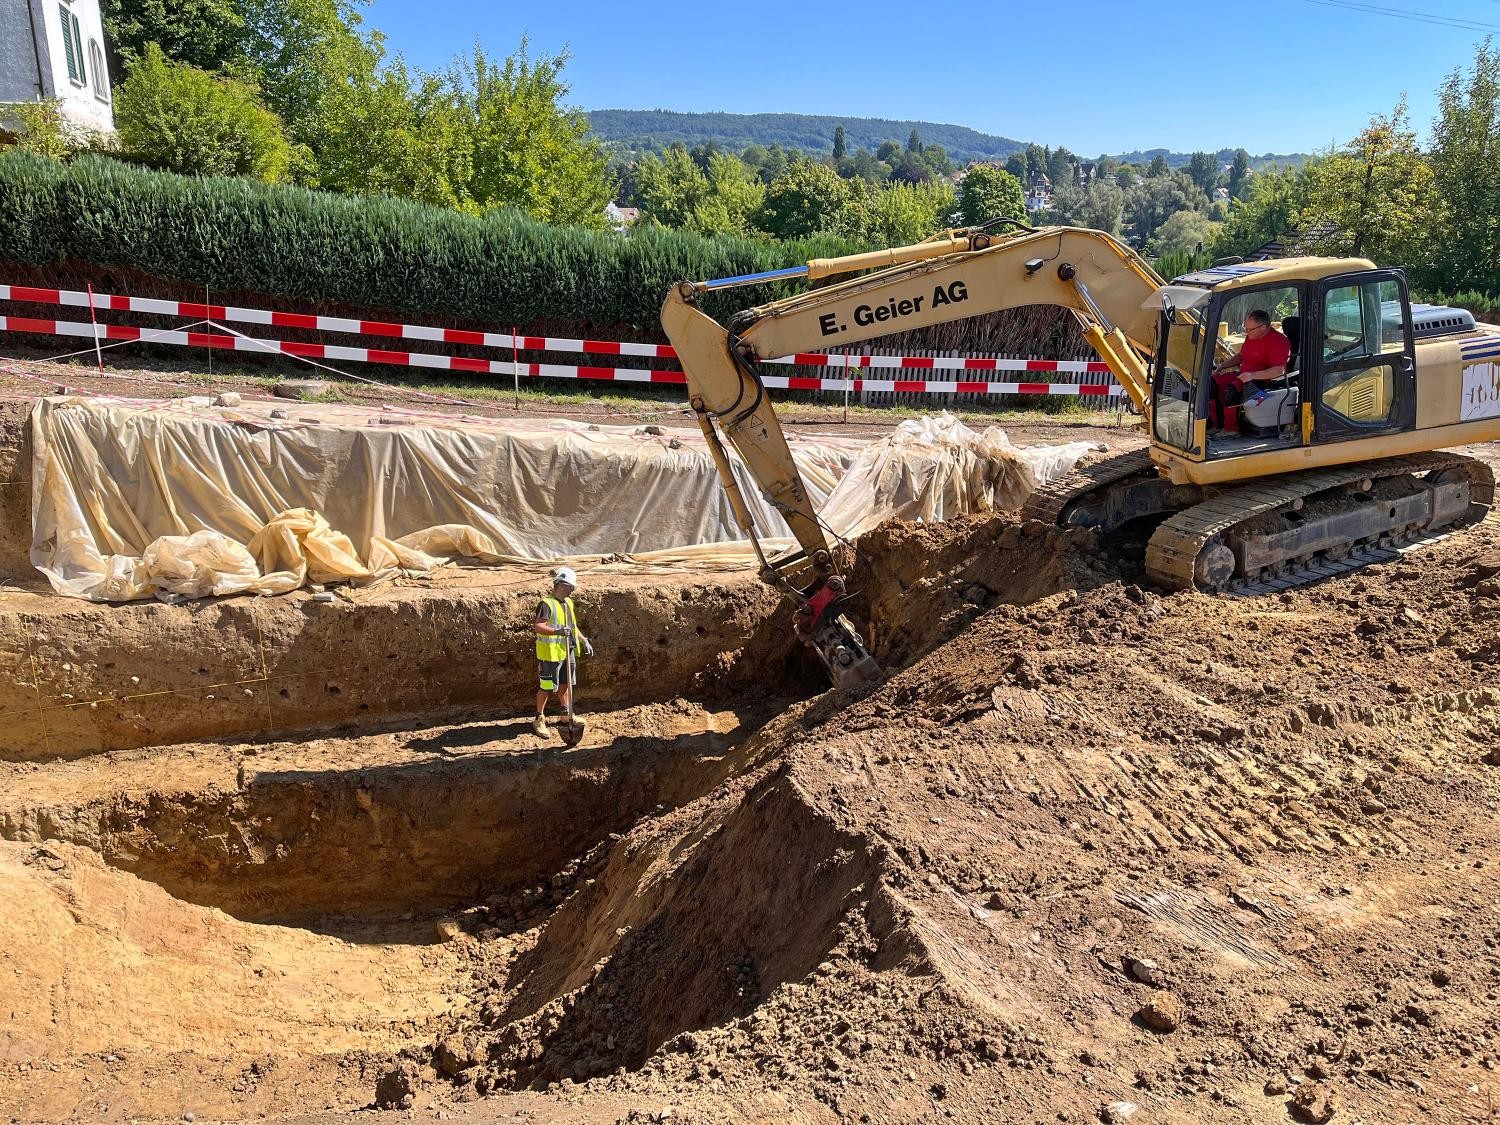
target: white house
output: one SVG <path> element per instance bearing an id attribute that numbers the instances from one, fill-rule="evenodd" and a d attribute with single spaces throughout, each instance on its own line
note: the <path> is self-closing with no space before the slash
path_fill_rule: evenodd
<path id="1" fill-rule="evenodd" d="M 103 46 L 104 39 L 98 0 L 3 0 L 0 4 L 0 105 L 56 99 L 66 125 L 78 132 L 113 133 L 114 125 L 109 76 Z"/>

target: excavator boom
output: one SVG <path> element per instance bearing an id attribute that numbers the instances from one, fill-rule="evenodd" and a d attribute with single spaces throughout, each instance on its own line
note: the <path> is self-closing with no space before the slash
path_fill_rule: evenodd
<path id="1" fill-rule="evenodd" d="M 1103 232 L 1063 227 L 1036 230 L 1022 227 L 1018 233 L 1000 236 L 985 228 L 951 231 L 921 244 L 840 258 L 815 259 L 803 267 L 712 281 L 678 283 L 667 293 L 661 320 L 687 375 L 690 400 L 722 478 L 738 525 L 756 546 L 765 579 L 799 601 L 834 573 L 830 547 L 755 366 L 758 362 L 1024 305 L 1053 304 L 1074 310 L 1082 319 L 1089 339 L 1141 410 L 1149 409 L 1149 378 L 1143 356 L 1150 352 L 1156 314 L 1142 307 L 1163 282 L 1136 253 Z M 875 272 L 741 312 L 725 327 L 697 308 L 702 292 L 799 277 L 815 280 L 875 268 Z M 766 499 L 785 519 L 800 548 L 776 559 L 765 558 L 757 529 L 731 470 L 720 433 L 743 459 Z M 836 661 L 849 656 L 868 670 L 862 643 L 850 627 L 818 648 L 837 683 L 841 678 Z"/>

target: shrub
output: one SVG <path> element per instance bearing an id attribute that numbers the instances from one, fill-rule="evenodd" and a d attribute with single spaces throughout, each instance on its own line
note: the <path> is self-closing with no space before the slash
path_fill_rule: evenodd
<path id="1" fill-rule="evenodd" d="M 130 154 L 157 167 L 177 172 L 210 175 L 251 175 L 266 181 L 281 180 L 293 163 L 295 151 L 285 136 L 279 119 L 260 104 L 255 86 L 229 77 L 217 76 L 187 65 L 168 61 L 155 43 L 148 44 L 115 95 L 116 124 L 122 145 Z"/>
<path id="2" fill-rule="evenodd" d="M 548 225 L 511 210 L 475 216 L 388 197 L 351 197 L 239 178 L 191 177 L 135 167 L 105 157 L 85 156 L 66 164 L 24 153 L 0 153 L 0 229 L 6 232 L 4 255 L 32 267 L 74 261 L 105 269 L 131 268 L 158 278 L 226 291 L 274 295 L 295 302 L 326 300 L 395 311 L 440 315 L 503 326 L 561 318 L 599 326 L 628 324 L 656 331 L 661 300 L 671 283 L 768 270 L 865 248 L 829 238 L 782 243 L 694 234 L 658 228 L 621 234 Z M 705 309 L 715 316 L 791 291 L 784 285 L 710 296 Z"/>

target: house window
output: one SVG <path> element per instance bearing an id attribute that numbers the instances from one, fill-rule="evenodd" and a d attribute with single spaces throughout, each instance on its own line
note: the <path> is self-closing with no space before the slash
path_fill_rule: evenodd
<path id="1" fill-rule="evenodd" d="M 87 86 L 86 70 L 79 22 L 76 15 L 67 3 L 60 3 L 64 51 L 69 78 L 76 86 Z"/>
<path id="2" fill-rule="evenodd" d="M 107 104 L 110 98 L 106 77 L 107 72 L 102 50 L 97 40 L 90 39 L 88 47 L 88 60 L 92 73 L 92 87 L 94 95 L 98 100 Z"/>

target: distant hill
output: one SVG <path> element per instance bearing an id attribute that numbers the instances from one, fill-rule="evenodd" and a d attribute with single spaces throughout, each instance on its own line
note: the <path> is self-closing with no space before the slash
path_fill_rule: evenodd
<path id="1" fill-rule="evenodd" d="M 873 151 L 887 139 L 904 144 L 914 128 L 925 144 L 940 144 L 957 164 L 978 160 L 1002 160 L 1027 146 L 1025 142 L 956 125 L 920 121 L 780 113 L 736 114 L 717 112 L 606 109 L 587 112 L 592 131 L 610 146 L 622 149 L 664 148 L 678 141 L 690 147 L 711 142 L 736 153 L 753 144 L 782 146 L 810 152 L 831 153 L 835 129 L 842 124 L 850 151 L 863 147 Z M 1119 155 L 1121 161 L 1146 165 L 1160 153 L 1171 167 L 1187 165 L 1191 154 L 1152 148 Z M 1251 157 L 1251 167 L 1259 169 L 1272 164 L 1300 164 L 1307 154 L 1266 154 Z M 1226 147 L 1218 152 L 1221 163 L 1232 161 L 1235 149 Z M 1091 158 L 1096 154 L 1079 153 L 1080 157 Z"/>
<path id="2" fill-rule="evenodd" d="M 1164 157 L 1169 167 L 1186 166 L 1192 155 L 1158 148 L 1119 154 L 1115 157 L 1122 162 L 1143 165 L 1150 164 L 1158 154 Z M 1279 154 L 1250 155 L 1250 167 L 1257 172 L 1273 165 L 1299 165 L 1308 159 L 1309 154 L 1303 153 Z M 1221 165 L 1234 161 L 1235 148 L 1225 148 L 1218 151 L 1216 155 Z"/>
<path id="3" fill-rule="evenodd" d="M 593 132 L 606 142 L 624 147 L 666 147 L 677 141 L 690 147 L 712 141 L 722 148 L 740 151 L 752 144 L 781 146 L 810 152 L 831 153 L 835 129 L 842 124 L 850 151 L 863 147 L 873 151 L 883 142 L 892 139 L 904 145 L 912 129 L 916 128 L 924 144 L 941 144 L 955 162 L 1003 158 L 1026 147 L 1024 143 L 1009 138 L 981 133 L 968 127 L 919 121 L 772 113 L 746 115 L 714 112 L 693 113 L 658 110 L 595 110 L 587 113 Z"/>

